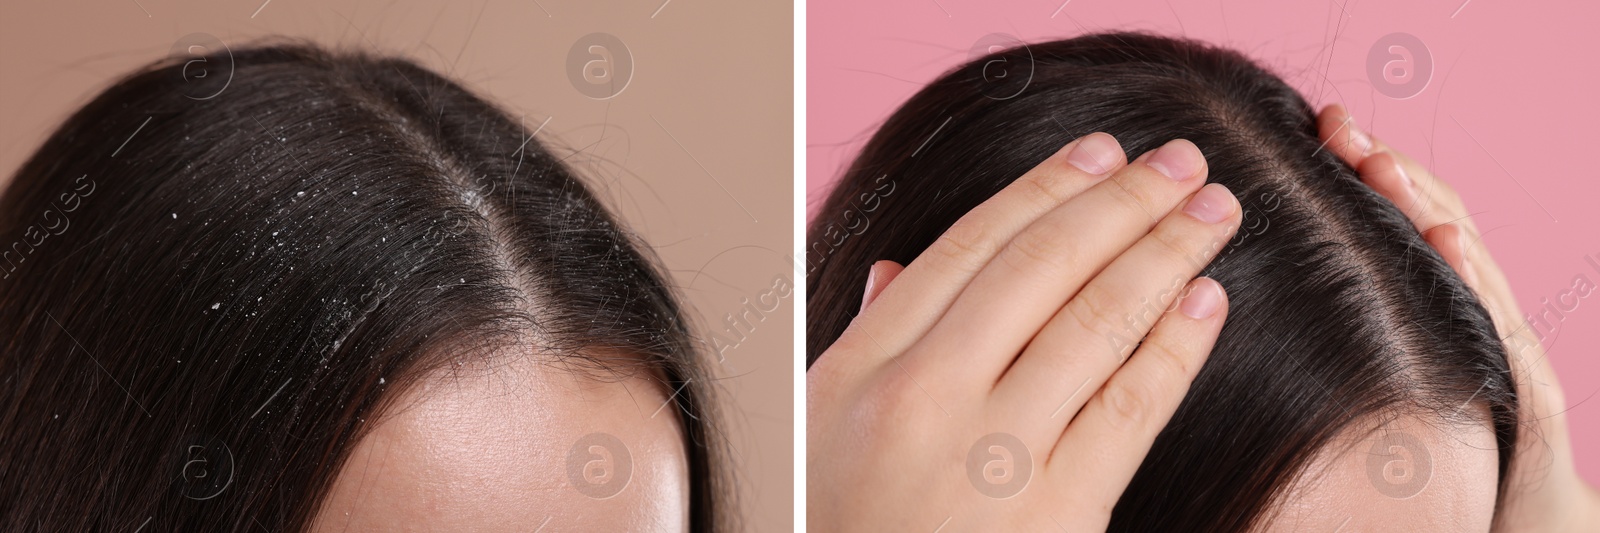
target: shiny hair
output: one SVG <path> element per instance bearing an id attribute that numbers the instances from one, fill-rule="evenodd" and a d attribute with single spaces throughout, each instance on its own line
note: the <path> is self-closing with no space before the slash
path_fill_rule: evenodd
<path id="1" fill-rule="evenodd" d="M 1487 407 L 1498 446 L 1500 489 L 1497 505 L 1502 505 L 1517 432 L 1517 401 L 1504 348 L 1479 300 L 1396 207 L 1360 182 L 1355 171 L 1319 141 L 1313 110 L 1301 95 L 1274 75 L 1236 52 L 1193 41 L 1113 32 L 1014 47 L 962 64 L 920 90 L 879 128 L 826 199 L 809 231 L 807 305 L 808 365 L 836 340 L 858 311 L 869 266 L 880 259 L 908 264 L 963 215 L 1072 140 L 1097 131 L 1113 134 L 1131 158 L 1179 137 L 1192 141 L 1205 154 L 1211 181 L 1223 183 L 1238 197 L 1245 212 L 1240 232 L 1202 272 L 1227 288 L 1231 310 L 1212 353 L 1112 512 L 1111 531 L 1242 531 L 1258 526 L 1312 458 L 1338 431 L 1360 420 L 1411 411 L 1482 425 L 1463 404 Z"/>
<path id="2" fill-rule="evenodd" d="M 220 56 L 208 57 L 208 78 L 178 60 L 159 61 L 116 82 L 69 118 L 24 165 L 0 200 L 0 333 L 0 480 L 0 529 L 63 531 L 150 530 L 302 530 L 309 526 L 350 450 L 399 391 L 427 376 L 515 352 L 602 380 L 637 375 L 658 383 L 680 416 L 690 481 L 689 524 L 694 531 L 724 530 L 728 489 L 706 364 L 648 247 L 617 222 L 578 176 L 516 120 L 459 85 L 408 60 L 329 51 L 298 44 L 233 50 L 231 73 Z M 194 459 L 218 469 L 208 481 L 188 474 Z M 233 469 L 226 485 L 216 487 L 224 462 Z"/>

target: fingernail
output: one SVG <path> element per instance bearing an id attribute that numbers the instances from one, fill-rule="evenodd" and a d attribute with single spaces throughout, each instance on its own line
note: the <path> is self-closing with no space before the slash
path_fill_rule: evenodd
<path id="1" fill-rule="evenodd" d="M 1214 315 L 1221 306 L 1222 296 L 1220 284 L 1208 278 L 1198 278 L 1191 286 L 1180 307 L 1183 313 L 1193 319 L 1204 319 Z"/>
<path id="2" fill-rule="evenodd" d="M 869 274 L 865 284 L 862 301 L 858 314 L 864 311 L 870 302 L 870 298 L 873 292 L 873 288 L 875 284 L 878 271 L 876 262 L 869 266 Z"/>
<path id="3" fill-rule="evenodd" d="M 1107 173 L 1116 162 L 1121 148 L 1119 144 L 1111 135 L 1102 133 L 1095 133 L 1082 138 L 1066 158 L 1068 162 L 1077 168 L 1090 174 L 1097 175 Z"/>
<path id="4" fill-rule="evenodd" d="M 1181 181 L 1196 175 L 1204 165 L 1203 157 L 1195 145 L 1186 140 L 1179 139 L 1170 142 L 1157 149 L 1145 163 L 1170 179 Z"/>
<path id="5" fill-rule="evenodd" d="M 1226 187 L 1216 182 L 1205 186 L 1190 200 L 1184 208 L 1184 212 L 1206 223 L 1217 223 L 1226 218 L 1233 210 L 1233 203 L 1236 201 Z"/>

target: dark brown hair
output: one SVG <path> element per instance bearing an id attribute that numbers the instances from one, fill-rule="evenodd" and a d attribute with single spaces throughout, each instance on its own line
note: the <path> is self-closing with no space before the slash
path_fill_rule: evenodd
<path id="1" fill-rule="evenodd" d="M 688 456 L 692 530 L 722 530 L 728 493 L 704 361 L 662 272 L 575 174 L 513 118 L 454 83 L 407 60 L 327 52 L 304 44 L 233 50 L 230 66 L 216 49 L 203 66 L 163 60 L 117 82 L 78 111 L 26 162 L 0 201 L 0 333 L 0 480 L 0 529 L 62 531 L 300 530 L 308 526 L 349 450 L 398 390 L 433 372 L 510 347 L 596 378 L 640 374 L 658 382 L 679 412 Z M 185 471 L 197 455 L 218 471 L 201 480 Z M 220 485 L 223 464 L 232 467 L 227 485 Z M 197 80 L 196 66 L 213 70 Z"/>
<path id="2" fill-rule="evenodd" d="M 828 197 L 810 229 L 807 318 L 808 362 L 813 362 L 844 330 L 858 309 L 869 266 L 879 259 L 909 264 L 956 220 L 1075 138 L 1099 131 L 1113 134 L 1131 158 L 1179 137 L 1196 143 L 1208 160 L 1210 180 L 1227 185 L 1246 209 L 1240 232 L 1202 272 L 1226 286 L 1232 310 L 1211 355 L 1113 511 L 1110 531 L 1242 531 L 1261 524 L 1274 498 L 1282 496 L 1316 451 L 1352 422 L 1409 410 L 1456 418 L 1466 403 L 1487 407 L 1498 444 L 1501 502 L 1516 437 L 1517 401 L 1506 356 L 1485 308 L 1397 208 L 1358 181 L 1357 174 L 1319 141 L 1312 109 L 1296 90 L 1236 52 L 1191 41 L 1117 32 L 1015 47 L 961 65 L 920 90 L 881 126 Z"/>

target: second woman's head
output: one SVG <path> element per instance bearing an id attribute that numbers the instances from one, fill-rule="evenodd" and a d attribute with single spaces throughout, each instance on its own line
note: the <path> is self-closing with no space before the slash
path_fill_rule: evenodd
<path id="1" fill-rule="evenodd" d="M 1228 186 L 1245 210 L 1241 229 L 1202 273 L 1226 287 L 1231 310 L 1213 352 L 1115 508 L 1110 529 L 1117 531 L 1360 530 L 1487 531 L 1502 496 L 1516 436 L 1516 399 L 1504 349 L 1484 308 L 1398 209 L 1359 181 L 1354 171 L 1321 143 L 1311 107 L 1293 88 L 1237 53 L 1192 42 L 1133 34 L 1104 34 L 1018 47 L 988 55 L 951 71 L 917 93 L 880 127 L 819 211 L 808 255 L 808 357 L 813 361 L 842 334 L 858 307 L 869 265 L 881 259 L 909 264 L 959 218 L 1074 139 L 1099 131 L 1113 135 L 1131 160 L 1176 138 L 1192 141 L 1205 155 L 1211 180 Z M 1060 383 L 1065 395 L 1078 383 Z"/>

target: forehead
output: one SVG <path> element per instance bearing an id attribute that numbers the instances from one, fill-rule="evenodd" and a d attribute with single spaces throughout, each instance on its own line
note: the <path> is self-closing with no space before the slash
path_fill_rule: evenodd
<path id="1" fill-rule="evenodd" d="M 1496 438 L 1487 424 L 1449 424 L 1435 417 L 1406 415 L 1377 424 L 1351 424 L 1316 455 L 1310 465 L 1274 509 L 1260 530 L 1270 532 L 1307 531 L 1407 531 L 1413 533 L 1448 532 L 1486 532 L 1491 529 L 1498 486 L 1498 456 Z M 1488 420 L 1486 411 L 1480 419 Z"/>
<path id="2" fill-rule="evenodd" d="M 661 385 L 644 376 L 600 380 L 525 358 L 486 370 L 426 378 L 401 394 L 372 430 L 356 444 L 331 489 L 312 531 L 382 531 L 404 530 L 483 531 L 580 530 L 684 530 L 687 525 L 688 491 L 686 457 L 676 413 Z"/>

